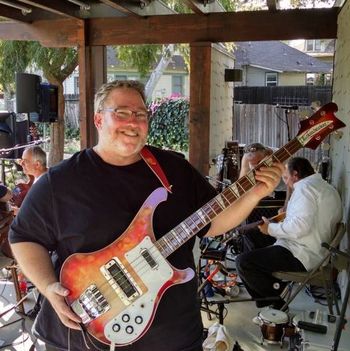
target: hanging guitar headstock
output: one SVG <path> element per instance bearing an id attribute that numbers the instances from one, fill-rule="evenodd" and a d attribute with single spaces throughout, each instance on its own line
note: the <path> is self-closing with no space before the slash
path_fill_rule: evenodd
<path id="1" fill-rule="evenodd" d="M 315 112 L 312 116 L 307 119 L 300 122 L 301 127 L 297 136 L 298 141 L 300 142 L 302 146 L 307 147 L 312 149 L 316 149 L 317 147 L 326 136 L 337 129 L 345 127 L 345 124 L 337 118 L 334 113 L 339 110 L 335 103 L 331 102 L 323 106 Z"/>

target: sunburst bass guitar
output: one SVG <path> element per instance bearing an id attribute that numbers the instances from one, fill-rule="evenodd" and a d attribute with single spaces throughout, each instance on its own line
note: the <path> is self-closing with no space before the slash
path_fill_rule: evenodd
<path id="1" fill-rule="evenodd" d="M 150 327 L 155 316 L 160 300 L 167 289 L 174 285 L 186 283 L 194 277 L 193 269 L 178 270 L 169 263 L 166 258 L 255 185 L 255 170 L 262 166 L 271 166 L 273 162 L 283 162 L 304 146 L 315 149 L 326 136 L 337 129 L 346 126 L 333 115 L 337 110 L 336 104 L 330 103 L 321 108 L 309 119 L 301 121 L 301 127 L 297 136 L 280 149 L 264 160 L 245 176 L 238 180 L 169 232 L 156 241 L 152 230 L 152 219 L 155 209 L 159 203 L 167 199 L 167 191 L 163 188 L 158 188 L 150 194 L 125 232 L 115 241 L 103 249 L 89 253 L 77 253 L 70 256 L 65 260 L 60 273 L 60 283 L 71 291 L 66 301 L 75 313 L 80 316 L 87 332 L 102 343 L 118 346 L 124 346 L 140 339 Z"/>

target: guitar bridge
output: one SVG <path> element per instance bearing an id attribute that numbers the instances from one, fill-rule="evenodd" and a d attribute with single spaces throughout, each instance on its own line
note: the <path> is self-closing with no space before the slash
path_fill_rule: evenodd
<path id="1" fill-rule="evenodd" d="M 137 297 L 141 295 L 141 290 L 135 281 L 119 259 L 115 257 L 108 262 L 103 266 L 100 269 L 102 273 L 118 296 L 121 300 L 126 306 L 131 304 Z"/>
<path id="2" fill-rule="evenodd" d="M 71 305 L 71 307 L 76 314 L 81 317 L 83 323 L 85 324 L 98 317 L 109 310 L 111 307 L 105 298 L 102 294 L 94 284 L 92 284 L 80 295 L 79 299 L 75 300 Z"/>

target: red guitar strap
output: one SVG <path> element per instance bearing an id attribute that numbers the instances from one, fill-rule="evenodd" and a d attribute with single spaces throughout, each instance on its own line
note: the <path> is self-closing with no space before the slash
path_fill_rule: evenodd
<path id="1" fill-rule="evenodd" d="M 147 165 L 157 177 L 163 186 L 170 193 L 172 193 L 171 188 L 172 190 L 172 185 L 170 185 L 167 178 L 158 162 L 155 157 L 147 147 L 148 146 L 144 146 L 142 150 L 140 151 L 140 155 Z"/>

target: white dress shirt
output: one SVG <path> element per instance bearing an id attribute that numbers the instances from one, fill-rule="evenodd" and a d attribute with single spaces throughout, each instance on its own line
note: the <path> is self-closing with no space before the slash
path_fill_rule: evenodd
<path id="1" fill-rule="evenodd" d="M 326 249 L 321 247 L 322 242 L 329 242 L 335 233 L 336 225 L 342 218 L 342 209 L 340 196 L 335 188 L 322 179 L 321 174 L 313 174 L 294 183 L 294 190 L 287 206 L 285 221 L 278 223 L 270 223 L 268 226 L 268 233 L 277 239 L 275 245 L 280 245 L 291 251 L 296 258 L 301 261 L 304 266 L 308 271 L 315 267 L 326 254 Z"/>

